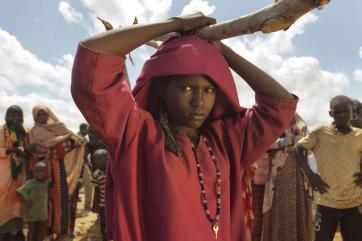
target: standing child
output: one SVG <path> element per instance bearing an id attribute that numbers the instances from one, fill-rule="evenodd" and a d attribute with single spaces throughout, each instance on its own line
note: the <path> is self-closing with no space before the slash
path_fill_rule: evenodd
<path id="1" fill-rule="evenodd" d="M 93 156 L 93 160 L 95 165 L 95 169 L 96 169 L 92 175 L 92 182 L 95 186 L 99 188 L 100 199 L 99 204 L 99 215 L 101 228 L 101 232 L 103 237 L 103 241 L 107 241 L 106 227 L 105 216 L 105 194 L 106 174 L 106 170 L 108 154 L 107 150 L 103 149 L 99 149 L 94 152 Z"/>
<path id="2" fill-rule="evenodd" d="M 47 174 L 47 165 L 43 162 L 37 162 L 33 168 L 33 179 L 30 179 L 19 188 L 17 190 L 19 197 L 26 208 L 24 216 L 24 221 L 29 222 L 28 241 L 43 241 L 46 229 L 48 216 L 48 192 L 49 182 L 46 178 Z"/>
<path id="3" fill-rule="evenodd" d="M 336 96 L 330 102 L 330 115 L 333 119 L 333 123 L 321 126 L 312 131 L 310 134 L 300 140 L 294 150 L 294 154 L 297 161 L 309 179 L 313 188 L 321 194 L 317 200 L 317 212 L 315 222 L 316 236 L 316 241 L 332 241 L 339 223 L 340 224 L 342 237 L 344 241 L 362 241 L 362 216 L 357 207 L 362 204 L 362 189 L 355 184 L 355 173 L 359 172 L 360 168 L 360 159 L 362 152 L 362 130 L 351 126 L 352 115 L 353 111 L 353 103 L 351 99 L 346 96 Z M 320 175 L 313 172 L 308 164 L 308 158 L 304 151 L 311 151 L 314 153 Z"/>
<path id="4" fill-rule="evenodd" d="M 185 36 L 173 38 L 163 43 L 145 64 L 135 87 L 132 92 L 125 78 L 125 55 L 150 40 L 170 32 L 183 32 L 214 23 L 213 19 L 198 13 L 151 24 L 135 25 L 106 32 L 83 41 L 80 45 L 74 63 L 72 77 L 72 94 L 75 102 L 87 120 L 104 142 L 110 154 L 107 172 L 106 195 L 107 229 L 108 238 L 125 241 L 196 240 L 243 241 L 246 233 L 244 215 L 242 178 L 243 170 L 260 157 L 285 129 L 294 115 L 297 100 L 275 80 L 222 43 L 210 43 L 195 36 Z M 240 106 L 235 85 L 229 66 L 247 82 L 257 95 L 255 104 L 250 110 Z"/>

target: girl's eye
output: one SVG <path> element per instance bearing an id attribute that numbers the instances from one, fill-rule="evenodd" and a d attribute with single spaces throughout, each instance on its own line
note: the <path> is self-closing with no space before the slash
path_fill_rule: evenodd
<path id="1" fill-rule="evenodd" d="M 206 93 L 215 94 L 216 93 L 216 89 L 214 88 L 207 88 L 206 91 Z"/>
<path id="2" fill-rule="evenodd" d="M 182 87 L 183 91 L 192 91 L 192 88 L 189 86 L 184 86 Z"/>

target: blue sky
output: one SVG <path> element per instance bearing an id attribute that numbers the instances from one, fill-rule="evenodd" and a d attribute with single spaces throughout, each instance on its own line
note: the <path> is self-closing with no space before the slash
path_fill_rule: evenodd
<path id="1" fill-rule="evenodd" d="M 174 16 L 197 8 L 216 18 L 219 22 L 238 17 L 267 6 L 272 1 L 258 0 L 233 1 L 229 0 L 218 1 L 194 0 L 135 0 L 131 1 L 85 0 L 62 1 L 36 0 L 14 0 L 3 2 L 0 11 L 0 115 L 4 115 L 5 108 L 12 104 L 20 104 L 26 113 L 26 121 L 28 126 L 32 125 L 31 109 L 33 105 L 40 102 L 49 105 L 67 125 L 75 129 L 83 119 L 71 100 L 69 90 L 71 66 L 78 41 L 94 33 L 103 31 L 102 25 L 96 20 L 95 15 L 110 20 L 115 26 L 130 24 L 135 15 L 142 22 L 149 22 Z M 328 121 L 328 101 L 333 95 L 344 94 L 362 100 L 362 19 L 361 14 L 362 4 L 361 0 L 349 0 L 348 4 L 344 1 L 332 1 L 321 11 L 316 10 L 300 19 L 289 31 L 268 35 L 256 34 L 230 39 L 226 43 L 279 80 L 301 98 L 298 111 L 312 126 Z M 142 47 L 132 53 L 136 66 L 128 64 L 131 80 L 135 81 L 143 62 L 154 50 L 147 47 Z M 241 79 L 236 78 L 241 104 L 249 106 L 253 103 L 253 94 Z"/>

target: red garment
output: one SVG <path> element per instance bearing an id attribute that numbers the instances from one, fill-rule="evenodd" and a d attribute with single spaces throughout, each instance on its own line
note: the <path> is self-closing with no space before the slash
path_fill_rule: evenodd
<path id="1" fill-rule="evenodd" d="M 111 154 L 107 176 L 106 191 L 107 227 L 113 232 L 113 240 L 132 241 L 203 241 L 214 240 L 211 224 L 207 218 L 200 197 L 201 191 L 198 179 L 195 159 L 189 139 L 183 135 L 177 135 L 182 158 L 167 150 L 164 145 L 165 135 L 161 126 L 151 113 L 157 113 L 158 102 L 153 98 L 155 94 L 149 95 L 149 81 L 153 76 L 175 74 L 206 74 L 213 80 L 220 90 L 217 94 L 216 102 L 210 118 L 200 131 L 207 138 L 218 161 L 222 174 L 221 194 L 222 206 L 218 237 L 219 241 L 244 241 L 242 190 L 242 169 L 258 159 L 280 135 L 288 125 L 294 114 L 297 100 L 283 101 L 266 97 L 257 96 L 255 105 L 249 110 L 240 107 L 234 82 L 226 62 L 217 49 L 205 41 L 193 36 L 177 38 L 166 42 L 146 63 L 132 95 L 131 91 L 124 77 L 125 65 L 123 57 L 94 52 L 80 45 L 74 62 L 72 80 L 72 95 L 77 105 L 87 120 L 102 138 Z M 200 140 L 198 151 L 210 212 L 214 217 L 216 209 L 216 196 L 215 192 L 216 170 L 206 144 Z"/>

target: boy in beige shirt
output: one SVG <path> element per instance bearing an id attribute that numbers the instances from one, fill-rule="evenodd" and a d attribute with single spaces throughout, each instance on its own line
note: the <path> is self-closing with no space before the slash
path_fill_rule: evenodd
<path id="1" fill-rule="evenodd" d="M 359 211 L 358 207 L 362 204 L 362 188 L 356 184 L 356 176 L 359 180 L 362 175 L 356 175 L 360 170 L 360 159 L 362 152 L 362 129 L 352 127 L 351 123 L 353 111 L 353 103 L 351 99 L 346 96 L 336 96 L 330 102 L 330 115 L 333 119 L 333 123 L 320 126 L 312 131 L 305 137 L 300 140 L 294 150 L 295 158 L 309 179 L 314 189 L 320 193 L 317 203 L 318 204 L 315 224 L 316 228 L 315 241 L 333 241 L 334 236 L 338 226 L 340 223 L 342 236 L 344 241 L 362 241 L 362 215 Z M 306 151 L 312 151 L 316 158 L 319 174 L 314 173 L 309 166 Z"/>

